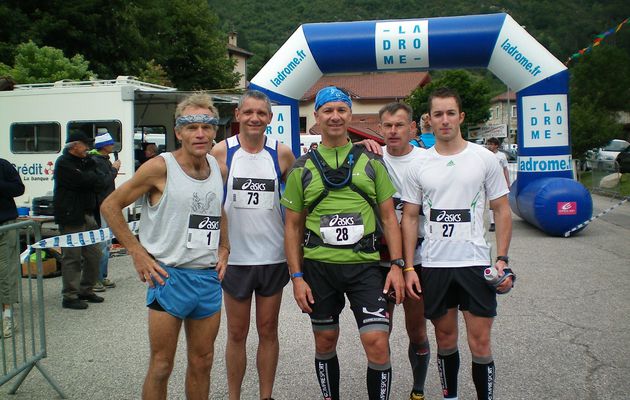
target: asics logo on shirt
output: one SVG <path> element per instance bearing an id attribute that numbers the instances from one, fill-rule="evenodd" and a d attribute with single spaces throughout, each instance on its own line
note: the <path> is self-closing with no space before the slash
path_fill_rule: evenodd
<path id="1" fill-rule="evenodd" d="M 218 230 L 220 225 L 218 219 L 214 220 L 210 217 L 206 217 L 205 219 L 200 222 L 198 227 L 199 229 Z"/>
<path id="2" fill-rule="evenodd" d="M 245 178 L 237 178 L 235 177 L 233 181 L 233 189 L 237 190 L 258 191 L 267 191 L 271 192 L 274 191 L 274 180 L 267 179 Z"/>
<path id="3" fill-rule="evenodd" d="M 447 210 L 431 209 L 430 220 L 436 222 L 448 222 L 452 223 L 469 222 L 471 221 L 471 215 L 469 209 L 457 209 Z"/>
<path id="4" fill-rule="evenodd" d="M 329 226 L 344 226 L 353 225 L 355 224 L 353 216 L 346 216 L 346 217 L 338 215 L 334 215 L 330 220 L 329 222 Z"/>

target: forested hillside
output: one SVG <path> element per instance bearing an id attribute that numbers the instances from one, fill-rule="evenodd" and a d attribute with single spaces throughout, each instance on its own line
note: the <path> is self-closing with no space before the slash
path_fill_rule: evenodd
<path id="1" fill-rule="evenodd" d="M 359 1 L 337 0 L 280 0 L 265 2 L 254 0 L 209 0 L 210 7 L 218 14 L 224 31 L 236 30 L 239 34 L 239 46 L 256 53 L 250 65 L 250 75 L 256 72 L 285 41 L 296 28 L 303 23 L 319 22 L 421 18 L 507 12 L 540 42 L 562 61 L 578 50 L 589 45 L 596 34 L 615 26 L 630 15 L 630 2 L 623 0 L 595 1 L 591 0 L 500 0 L 489 2 L 477 2 L 466 0 L 443 1 L 393 0 L 387 1 L 367 0 Z M 630 35 L 625 34 L 609 39 L 625 49 L 630 49 Z"/>

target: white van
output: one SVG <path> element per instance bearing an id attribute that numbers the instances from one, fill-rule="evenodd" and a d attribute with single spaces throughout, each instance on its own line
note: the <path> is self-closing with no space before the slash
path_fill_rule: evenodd
<path id="1" fill-rule="evenodd" d="M 56 160 L 62 153 L 67 136 L 78 131 L 92 137 L 107 130 L 114 138 L 117 155 L 121 162 L 121 168 L 115 184 L 119 186 L 134 174 L 137 159 L 142 158 L 142 143 L 156 143 L 161 151 L 175 150 L 176 144 L 173 128 L 175 105 L 190 93 L 177 91 L 173 88 L 143 82 L 124 76 L 113 80 L 73 82 L 61 81 L 53 83 L 24 85 L 16 85 L 14 90 L 0 92 L 0 157 L 5 158 L 15 166 L 26 188 L 25 194 L 15 199 L 18 207 L 31 207 L 33 198 L 53 194 L 53 170 Z M 228 103 L 233 106 L 238 100 L 238 96 L 222 95 L 213 95 L 214 103 Z"/>
<path id="2" fill-rule="evenodd" d="M 315 144 L 319 145 L 321 142 L 321 135 L 312 135 L 308 134 L 310 135 L 300 135 L 300 155 L 302 155 L 306 154 L 309 150 L 311 145 L 315 143 Z"/>

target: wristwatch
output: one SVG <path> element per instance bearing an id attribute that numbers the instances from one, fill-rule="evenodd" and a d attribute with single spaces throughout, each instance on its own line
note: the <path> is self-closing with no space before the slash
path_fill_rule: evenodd
<path id="1" fill-rule="evenodd" d="M 507 256 L 497 256 L 496 261 L 499 262 L 497 261 L 502 261 L 506 263 L 507 264 L 509 264 L 509 257 Z"/>
<path id="2" fill-rule="evenodd" d="M 394 259 L 390 261 L 390 265 L 395 265 L 401 268 L 402 269 L 404 269 L 405 265 L 405 263 L 403 259 L 401 258 L 397 258 L 399 259 Z"/>

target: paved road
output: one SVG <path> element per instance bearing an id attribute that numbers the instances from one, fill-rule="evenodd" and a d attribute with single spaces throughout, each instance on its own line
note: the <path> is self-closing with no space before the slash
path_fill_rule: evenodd
<path id="1" fill-rule="evenodd" d="M 514 235 L 510 253 L 513 267 L 518 274 L 518 287 L 508 295 L 500 298 L 499 315 L 495 323 L 493 343 L 498 376 L 497 399 L 627 399 L 630 392 L 630 205 L 626 203 L 601 219 L 594 221 L 583 233 L 571 238 L 550 238 L 515 216 Z M 87 311 L 63 310 L 60 305 L 60 278 L 45 279 L 48 358 L 42 363 L 71 399 L 138 399 L 147 363 L 146 310 L 143 305 L 144 289 L 135 277 L 128 256 L 111 259 L 111 274 L 119 286 L 105 293 L 106 303 L 91 306 Z M 313 346 L 308 319 L 299 312 L 288 284 L 282 309 L 280 334 L 281 348 L 280 362 L 274 395 L 276 399 L 318 399 L 319 391 L 314 375 Z M 342 333 L 339 344 L 343 399 L 366 399 L 365 382 L 366 366 L 351 313 L 347 309 L 342 315 Z M 395 328 L 391 341 L 394 378 L 392 399 L 404 399 L 410 388 L 411 379 L 406 355 L 407 341 L 404 334 L 401 309 L 395 315 Z M 33 371 L 15 396 L 7 395 L 9 384 L 0 388 L 0 399 L 54 399 L 57 395 L 37 371 Z M 224 352 L 225 319 L 217 343 L 211 390 L 213 399 L 227 399 Z M 475 398 L 470 376 L 470 359 L 462 330 L 461 341 L 460 399 L 466 400 Z M 254 372 L 256 339 L 253 335 L 248 343 L 250 368 L 245 378 L 243 399 L 257 399 L 257 380 Z M 184 353 L 180 350 L 169 388 L 169 399 L 183 399 Z M 439 381 L 433 355 L 426 388 L 428 399 L 440 398 Z M 594 196 L 596 212 L 615 203 L 606 198 Z M 431 333 L 432 352 L 436 343 Z"/>

